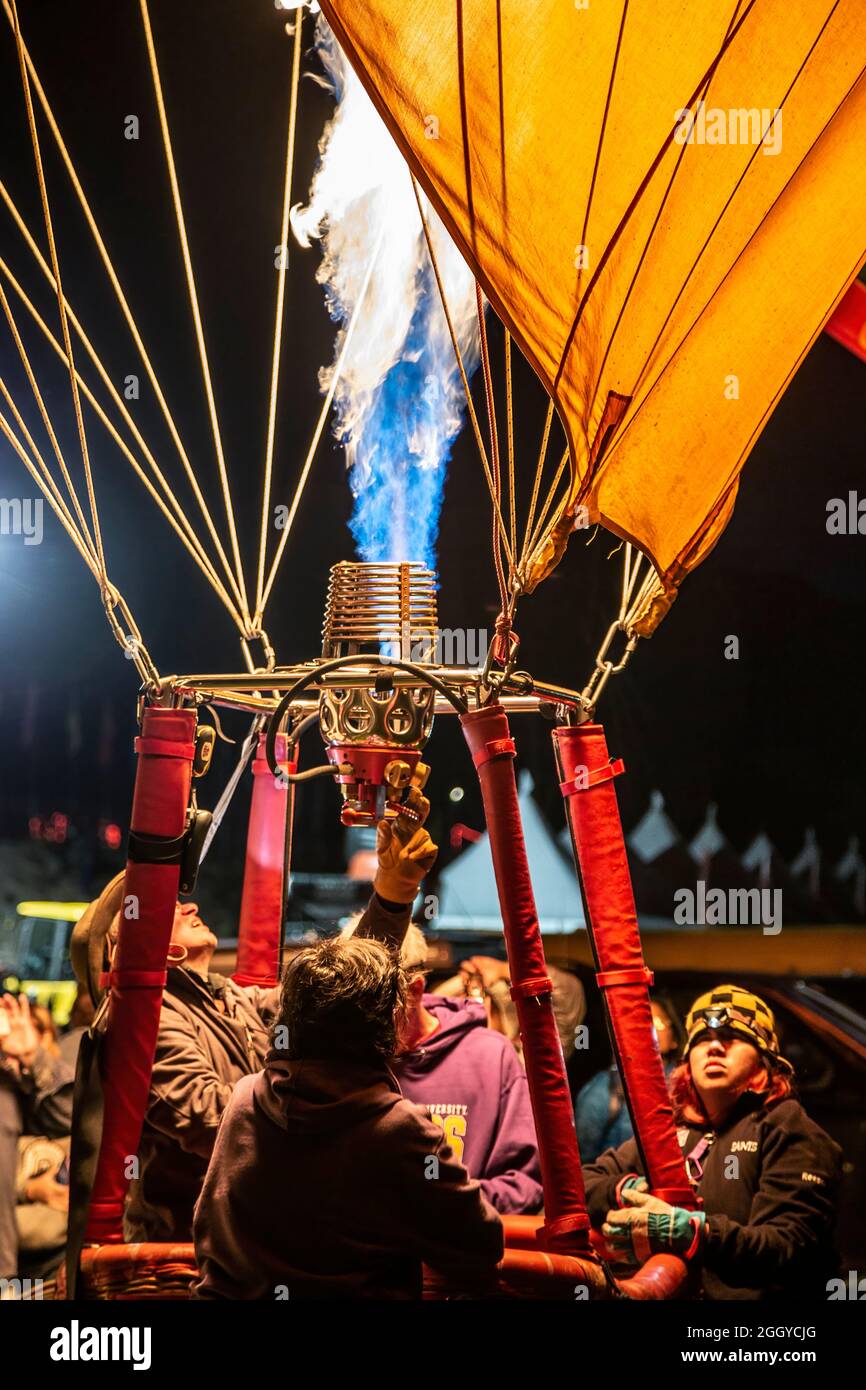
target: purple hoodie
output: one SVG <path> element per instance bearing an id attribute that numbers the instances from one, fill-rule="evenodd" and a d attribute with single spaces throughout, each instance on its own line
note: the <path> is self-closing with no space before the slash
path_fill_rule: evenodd
<path id="1" fill-rule="evenodd" d="M 505 1036 L 487 1026 L 486 1010 L 481 1002 L 423 995 L 423 1006 L 439 1020 L 440 1028 L 411 1052 L 398 1057 L 392 1065 L 405 1097 L 428 1110 L 431 1119 L 440 1126 L 458 1161 L 477 1179 L 488 1202 L 502 1214 L 539 1211 L 543 1200 L 535 1132 L 526 1076 L 512 1046 Z"/>

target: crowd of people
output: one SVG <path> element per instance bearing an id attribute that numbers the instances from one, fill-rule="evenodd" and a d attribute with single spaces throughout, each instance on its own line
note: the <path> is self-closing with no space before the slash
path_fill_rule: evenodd
<path id="1" fill-rule="evenodd" d="M 64 1056 L 50 1012 L 44 1007 L 31 1005 L 26 995 L 16 996 L 8 992 L 0 995 L 0 1297 L 16 1278 L 42 1278 L 58 1266 L 65 1246 L 68 1206 L 68 1164 L 75 1062 Z"/>
<path id="2" fill-rule="evenodd" d="M 192 901 L 176 906 L 147 1112 L 125 1217 L 128 1241 L 194 1242 L 200 1274 L 193 1293 L 199 1299 L 271 1299 L 281 1297 L 419 1297 L 424 1264 L 480 1293 L 490 1286 L 503 1253 L 503 1215 L 540 1213 L 544 1197 L 533 1120 L 506 963 L 482 955 L 431 991 L 427 939 L 410 921 L 412 902 L 437 852 L 423 824 L 428 803 L 414 792 L 416 822 L 380 826 L 377 872 L 369 905 L 358 922 L 291 955 L 278 988 L 244 988 L 210 970 L 217 941 Z M 834 1269 L 833 1222 L 841 1152 L 797 1102 L 792 1066 L 781 1056 L 773 1013 L 759 997 L 729 984 L 696 999 L 682 1029 L 669 1003 L 653 1001 L 653 1020 L 687 1169 L 699 1201 L 695 1211 L 673 1206 L 650 1193 L 616 1069 L 599 1072 L 577 1095 L 576 1115 L 589 1213 L 614 1270 L 633 1268 L 654 1253 L 674 1253 L 695 1266 L 695 1287 L 707 1299 L 754 1299 L 821 1293 Z M 7 993 L 0 998 L 0 1280 L 31 1267 L 45 1274 L 61 1260 L 66 1231 L 73 1069 L 47 1012 Z M 96 999 L 119 933 L 122 875 L 86 911 L 73 934 L 73 960 L 81 987 Z M 551 969 L 559 1035 L 567 1058 L 586 1009 L 576 977 Z"/>

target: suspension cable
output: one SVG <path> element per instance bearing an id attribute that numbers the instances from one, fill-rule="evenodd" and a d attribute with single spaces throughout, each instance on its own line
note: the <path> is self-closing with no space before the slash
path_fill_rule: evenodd
<path id="1" fill-rule="evenodd" d="M 244 617 L 249 621 L 250 615 L 229 483 L 217 413 L 208 358 L 177 175 L 148 7 L 148 0 L 139 0 L 149 62 L 154 89 L 179 238 L 210 420 L 238 585 L 240 606 Z"/>
<path id="2" fill-rule="evenodd" d="M 514 433 L 513 404 L 512 372 L 511 335 L 506 326 L 504 333 L 507 437 L 508 474 L 509 486 L 509 536 L 512 555 L 517 556 L 516 499 Z"/>
<path id="3" fill-rule="evenodd" d="M 626 628 L 631 634 L 637 622 L 652 600 L 663 595 L 666 589 L 654 567 L 650 565 L 649 571 L 643 581 L 627 612 L 625 620 Z"/>
<path id="4" fill-rule="evenodd" d="M 38 469 L 17 437 L 5 416 L 0 411 L 0 428 L 48 501 L 100 588 L 103 605 L 109 624 L 119 644 L 134 663 L 142 680 L 149 685 L 159 684 L 159 674 L 146 648 L 139 629 L 123 596 L 99 568 L 98 562 L 84 544 L 67 507 L 55 486 L 50 490 L 46 490 Z M 47 466 L 38 451 L 4 383 L 0 380 L 0 390 L 9 403 L 24 434 L 43 470 L 47 473 Z M 127 632 L 123 628 L 114 610 L 119 610 L 126 623 Z"/>
<path id="5" fill-rule="evenodd" d="M 19 332 L 17 324 L 3 286 L 0 283 L 0 302 L 23 366 L 53 451 L 70 495 L 75 496 L 75 489 L 50 417 L 24 345 Z M 4 394 L 13 410 L 14 405 L 4 386 Z M 83 543 L 88 544 L 91 538 L 80 532 Z M 50 471 L 46 467 L 46 474 L 50 477 Z M 92 543 L 88 546 L 92 551 Z"/>
<path id="6" fill-rule="evenodd" d="M 185 526 L 190 539 L 207 567 L 208 576 L 222 598 L 225 592 L 211 562 L 169 484 L 165 478 L 88 336 L 65 295 L 64 300 L 69 321 L 102 379 L 114 403 L 134 437 L 139 444 L 166 496 Z M 4 201 L 36 262 L 52 289 L 56 286 L 51 270 L 41 253 L 29 229 L 4 184 L 0 180 L 0 197 Z M 62 346 L 58 343 L 5 261 L 0 257 L 0 268 L 35 321 L 63 362 L 67 362 Z M 77 372 L 80 387 L 109 430 L 113 430 L 85 383 Z M 234 578 L 229 569 L 227 576 L 236 589 Z M 243 629 L 243 620 L 239 617 L 235 620 Z M 133 467 L 139 468 L 133 459 Z"/>
<path id="7" fill-rule="evenodd" d="M 531 564 L 533 555 L 545 530 L 549 512 L 554 500 L 555 494 L 569 459 L 569 451 L 567 446 L 561 458 L 542 507 L 532 536 L 526 546 L 526 565 Z"/>
<path id="8" fill-rule="evenodd" d="M 238 605 L 242 603 L 241 594 L 203 494 L 147 351 L 68 150 L 28 49 L 22 38 L 22 48 L 33 88 L 38 98 L 50 130 L 125 320 L 140 357 L 173 441 Z M 37 258 L 49 282 L 53 284 L 51 274 L 4 186 L 0 182 L 0 193 L 31 251 Z M 8 0 L 1 0 L 10 25 L 14 28 L 14 21 Z"/>
<path id="9" fill-rule="evenodd" d="M 623 542 L 623 571 L 618 615 L 611 624 L 596 655 L 590 679 L 581 694 L 581 703 L 588 712 L 594 710 L 603 691 L 611 677 L 623 672 L 641 639 L 635 629 L 635 623 L 645 604 L 655 592 L 663 593 L 663 586 L 653 565 L 647 560 L 648 568 L 635 597 L 635 590 L 645 557 L 631 542 Z M 626 645 L 618 661 L 607 656 L 617 631 L 623 633 L 626 639 Z"/>
<path id="10" fill-rule="evenodd" d="M 520 554 L 518 569 L 522 574 L 530 549 L 530 537 L 532 533 L 541 480 L 545 464 L 554 411 L 554 404 L 553 399 L 549 398 L 544 428 L 534 478 L 523 543 Z"/>
<path id="11" fill-rule="evenodd" d="M 510 568 L 513 568 L 513 555 L 510 548 L 489 462 L 471 392 L 470 386 L 446 294 L 427 218 L 422 205 L 419 188 L 415 176 L 410 174 L 427 247 L 446 321 L 464 389 L 468 410 L 499 530 Z"/>
<path id="12" fill-rule="evenodd" d="M 69 320 L 94 362 L 115 403 L 142 450 L 185 530 L 171 514 L 145 472 L 77 369 L 76 376 L 81 391 L 143 484 L 231 615 L 239 630 L 244 631 L 244 621 L 223 585 L 186 516 L 124 404 L 67 301 Z M 4 275 L 61 361 L 67 363 L 62 346 L 54 336 L 4 260 L 0 257 L 0 274 Z M 0 285 L 4 309 L 27 371 L 29 362 L 7 299 Z"/>
<path id="13" fill-rule="evenodd" d="M 383 227 L 369 260 L 360 291 L 345 333 L 341 349 L 332 373 L 330 382 L 295 490 L 285 525 L 271 566 L 258 611 L 254 616 L 254 623 L 260 623 L 274 583 L 327 419 L 368 290 L 373 270 L 378 259 L 383 242 L 385 228 Z"/>
<path id="14" fill-rule="evenodd" d="M 256 589 L 256 620 L 263 609 L 263 595 L 269 508 L 271 492 L 272 473 L 284 314 L 285 288 L 287 270 L 292 178 L 293 173 L 302 39 L 303 7 L 296 12 L 295 20 L 291 86 L 282 212 L 272 364 L 265 459 L 260 537 Z"/>
<path id="15" fill-rule="evenodd" d="M 93 575 L 98 579 L 99 575 L 97 562 L 87 546 L 65 500 L 60 492 L 19 411 L 4 380 L 0 376 L 0 391 L 9 405 L 17 425 L 36 462 L 32 461 L 16 437 L 5 417 L 0 414 L 0 423 L 6 436 L 47 499 Z"/>
<path id="16" fill-rule="evenodd" d="M 486 327 L 484 302 L 481 288 L 476 280 L 476 304 L 481 350 L 481 359 L 486 401 L 495 497 L 492 521 L 492 543 L 495 569 L 500 597 L 500 616 L 504 619 L 508 609 L 508 588 L 503 566 L 497 518 L 501 518 L 501 475 L 498 432 Z"/>
<path id="17" fill-rule="evenodd" d="M 92 541 L 82 513 L 79 517 L 83 531 L 92 545 L 102 579 L 106 581 L 105 561 L 84 422 L 75 371 L 69 327 L 66 315 L 59 262 L 30 87 L 29 77 L 24 56 L 16 0 L 11 0 L 16 45 L 23 92 L 49 250 L 56 285 L 59 311 L 64 344 L 69 364 L 70 384 L 89 501 L 93 534 Z M 73 492 L 73 498 L 76 511 L 81 512 L 77 497 Z"/>

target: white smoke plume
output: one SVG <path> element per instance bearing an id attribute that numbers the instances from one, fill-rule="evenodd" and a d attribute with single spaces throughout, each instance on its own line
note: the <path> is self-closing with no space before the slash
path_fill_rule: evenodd
<path id="1" fill-rule="evenodd" d="M 432 565 L 445 467 L 465 411 L 464 392 L 428 254 L 409 169 L 321 14 L 317 22 L 316 45 L 338 102 L 320 143 L 320 159 L 306 206 L 292 209 L 292 230 L 302 246 L 319 239 L 324 253 L 317 277 L 325 287 L 327 306 L 339 325 L 333 363 L 319 373 L 322 390 L 327 391 L 376 246 L 376 261 L 335 395 L 336 435 L 344 445 L 356 507 L 352 526 L 362 559 L 416 559 Z M 432 208 L 423 200 L 452 317 L 468 374 L 478 364 L 479 348 L 474 278 Z"/>

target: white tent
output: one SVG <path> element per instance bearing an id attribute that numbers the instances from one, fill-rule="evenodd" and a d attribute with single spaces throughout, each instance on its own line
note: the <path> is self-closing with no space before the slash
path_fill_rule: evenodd
<path id="1" fill-rule="evenodd" d="M 532 796 L 533 782 L 530 772 L 523 770 L 518 779 L 519 799 L 528 859 L 541 931 L 546 934 L 564 934 L 585 928 L 582 902 L 573 865 L 559 849 Z M 501 931 L 501 919 L 487 832 L 478 841 L 466 848 L 443 872 L 439 880 L 439 906 L 435 924 L 437 928 L 470 932 Z"/>

